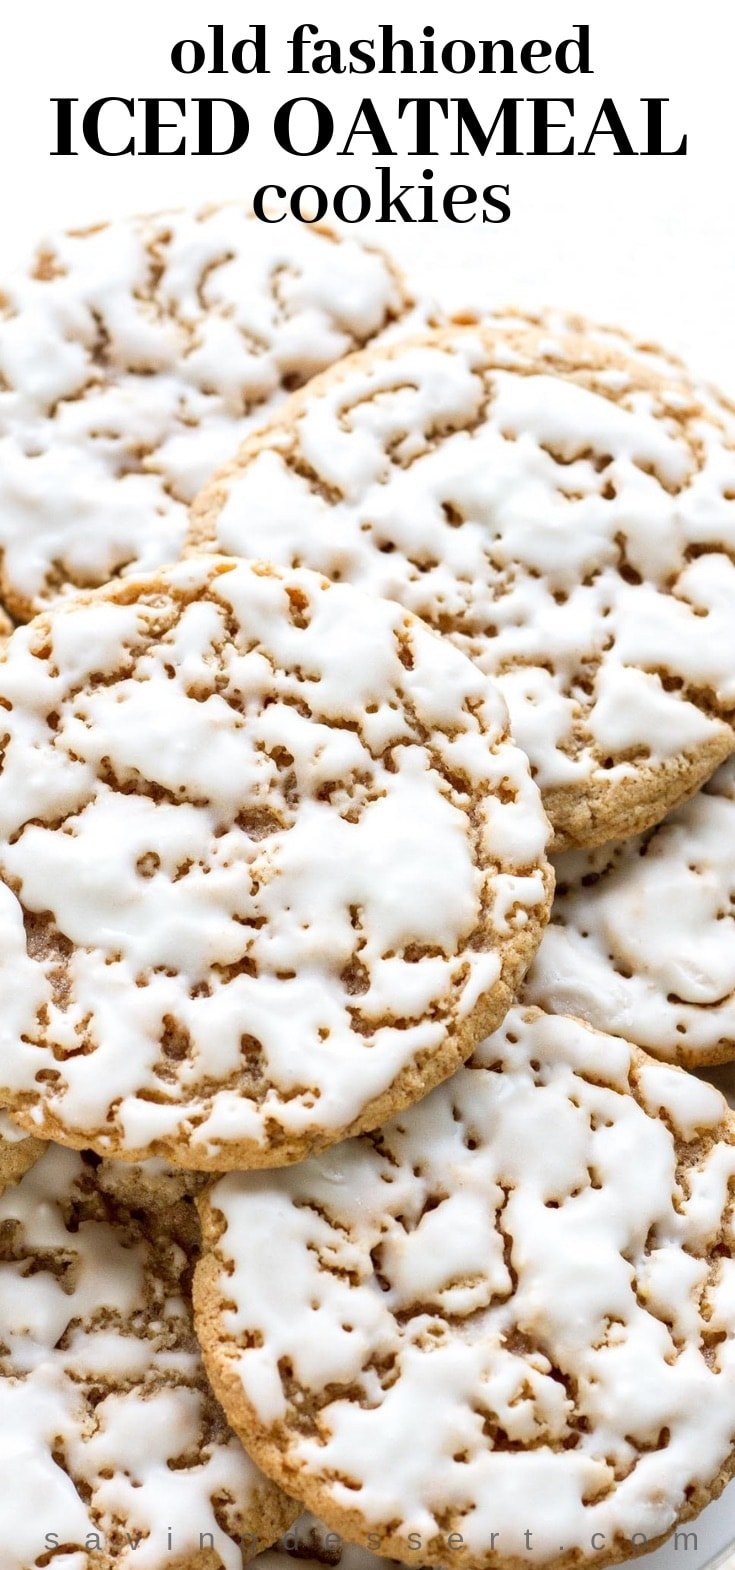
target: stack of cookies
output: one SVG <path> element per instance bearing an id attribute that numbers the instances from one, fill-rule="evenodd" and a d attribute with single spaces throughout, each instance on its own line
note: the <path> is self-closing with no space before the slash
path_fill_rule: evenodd
<path id="1" fill-rule="evenodd" d="M 665 352 L 571 317 L 501 312 L 460 324 L 421 304 L 385 256 L 313 228 L 261 225 L 235 207 L 139 219 L 49 241 L 0 292 L 0 590 L 7 620 L 0 669 L 0 1342 L 5 1466 L 0 1487 L 1 1570 L 242 1570 L 287 1570 L 295 1557 L 360 1570 L 398 1563 L 482 1570 L 610 1564 L 655 1547 L 735 1476 L 735 1118 L 715 1081 L 735 1055 L 735 409 Z"/>

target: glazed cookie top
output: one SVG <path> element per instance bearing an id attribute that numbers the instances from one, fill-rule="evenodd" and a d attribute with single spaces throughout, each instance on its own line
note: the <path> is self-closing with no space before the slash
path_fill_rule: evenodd
<path id="1" fill-rule="evenodd" d="M 354 1128 L 372 1125 L 446 1076 L 502 1017 L 539 941 L 551 895 L 544 848 L 548 827 L 525 757 L 508 738 L 506 708 L 491 684 L 464 656 L 399 607 L 305 572 L 205 558 L 60 604 L 12 636 L 0 674 L 4 755 L 0 777 L 0 978 L 2 990 L 0 1093 L 27 1130 L 130 1159 L 159 1154 L 196 1169 L 278 1164 Z"/>
<path id="2" fill-rule="evenodd" d="M 549 927 L 527 981 L 525 999 L 553 1012 L 577 1014 L 599 1028 L 632 1039 L 658 1057 L 693 1067 L 735 1059 L 735 759 L 721 767 L 706 789 L 649 834 L 588 852 L 571 852 L 557 859 L 557 894 Z"/>
<path id="3" fill-rule="evenodd" d="M 0 287 L 0 585 L 11 609 L 23 619 L 67 586 L 94 586 L 136 567 L 147 569 L 177 558 L 185 529 L 186 506 L 209 475 L 288 390 L 367 341 L 407 306 L 401 285 L 387 259 L 356 242 L 291 222 L 269 227 L 235 206 L 124 219 L 90 231 L 53 236 Z"/>
<path id="4" fill-rule="evenodd" d="M 208 1367 L 231 1421 L 272 1476 L 288 1482 L 333 1527 L 366 1544 L 373 1532 L 387 1552 L 432 1564 L 554 1563 L 634 1552 L 633 1533 L 653 1542 L 725 1481 L 732 1467 L 735 1366 L 732 1186 L 735 1175 L 735 1124 L 716 1090 L 574 1020 L 514 1009 L 458 1075 L 384 1128 L 281 1173 L 228 1175 L 215 1183 L 202 1202 L 206 1253 L 195 1280 L 195 1316 Z"/>
<path id="5" fill-rule="evenodd" d="M 68 1570 L 155 1570 L 199 1564 L 200 1533 L 226 1570 L 242 1570 L 240 1542 L 268 1544 L 286 1527 L 296 1510 L 257 1470 L 228 1429 L 206 1383 L 186 1297 L 187 1261 L 179 1246 L 159 1235 L 153 1240 L 133 1213 L 108 1201 L 96 1185 L 94 1167 L 75 1153 L 52 1146 L 20 1183 L 0 1198 L 0 1411 L 12 1466 L 4 1468 L 0 1485 L 0 1520 L 4 1570 L 23 1570 L 57 1560 Z"/>
<path id="6" fill-rule="evenodd" d="M 627 358 L 608 347 L 564 333 L 454 329 L 352 358 L 305 388 L 203 493 L 194 506 L 191 541 L 226 552 L 301 563 L 398 600 L 451 638 L 497 680 L 509 704 L 514 735 L 528 753 L 561 844 L 592 843 L 648 826 L 699 784 L 735 746 L 735 419 L 724 405 L 705 404 L 683 380 L 667 380 L 642 352 Z"/>

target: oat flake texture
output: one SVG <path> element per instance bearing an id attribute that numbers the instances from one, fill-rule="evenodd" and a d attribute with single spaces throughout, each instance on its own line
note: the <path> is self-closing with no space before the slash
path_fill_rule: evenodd
<path id="1" fill-rule="evenodd" d="M 523 991 L 526 1000 L 553 1012 L 576 1014 L 597 1027 L 633 1040 L 657 1057 L 695 1067 L 735 1060 L 735 760 L 727 761 L 702 792 L 648 834 L 586 852 L 569 852 L 556 860 L 557 890 L 552 919 Z"/>
<path id="2" fill-rule="evenodd" d="M 556 846 L 592 844 L 648 827 L 693 791 L 735 747 L 735 415 L 722 399 L 694 387 L 665 356 L 639 348 L 626 355 L 616 334 L 575 337 L 551 320 L 544 329 L 453 328 L 351 358 L 305 387 L 204 491 L 194 504 L 190 546 L 303 564 L 400 602 L 446 634 L 496 679 L 509 705 L 513 733 L 529 755 L 556 831 Z"/>
<path id="3" fill-rule="evenodd" d="M 40 245 L 32 259 L 0 283 L 0 593 L 21 620 L 68 586 L 95 586 L 126 570 L 148 569 L 177 558 L 184 535 L 187 505 L 208 476 L 289 390 L 368 341 L 407 308 L 398 276 L 384 257 L 353 240 L 290 222 L 268 227 L 235 205 L 122 220 L 80 233 L 54 235 Z"/>
<path id="4" fill-rule="evenodd" d="M 240 1539 L 272 1542 L 294 1517 L 297 1509 L 256 1469 L 228 1428 L 207 1384 L 193 1331 L 187 1283 L 190 1264 L 180 1245 L 163 1232 L 149 1232 L 136 1214 L 110 1202 L 98 1187 L 94 1165 L 75 1153 L 50 1146 L 35 1167 L 0 1199 L 0 1406 L 5 1463 L 0 1474 L 0 1535 L 3 1570 L 35 1570 L 36 1566 L 59 1563 L 69 1570 L 186 1570 L 204 1565 L 199 1550 L 200 1533 L 212 1533 L 219 1567 L 242 1570 Z M 48 1532 L 65 1551 L 49 1556 Z"/>
<path id="5" fill-rule="evenodd" d="M 28 1135 L 14 1123 L 7 1113 L 0 1109 L 0 1191 L 10 1182 L 16 1181 L 31 1167 L 46 1148 L 44 1143 Z"/>
<path id="6" fill-rule="evenodd" d="M 0 774 L 0 1097 L 28 1131 L 131 1160 L 160 1155 L 191 1169 L 278 1164 L 382 1119 L 450 1074 L 506 1012 L 540 939 L 552 888 L 544 848 L 549 828 L 525 757 L 508 738 L 506 708 L 490 682 L 463 655 L 399 607 L 305 572 L 204 558 L 60 604 L 13 635 L 0 669 L 3 756 Z"/>
<path id="7" fill-rule="evenodd" d="M 231 1421 L 265 1469 L 336 1530 L 365 1544 L 378 1533 L 383 1552 L 410 1560 L 409 1533 L 419 1533 L 425 1564 L 448 1563 L 447 1534 L 460 1533 L 449 1562 L 468 1567 L 528 1564 L 573 1564 L 603 1548 L 606 1562 L 634 1553 L 635 1532 L 652 1544 L 721 1489 L 732 1474 L 735 1431 L 735 1279 L 732 1195 L 735 1172 L 735 1126 L 722 1096 L 712 1087 L 578 1021 L 515 1009 L 453 1079 L 381 1129 L 279 1173 L 230 1175 L 215 1181 L 202 1203 L 206 1251 L 195 1278 L 195 1318 L 208 1369 Z"/>

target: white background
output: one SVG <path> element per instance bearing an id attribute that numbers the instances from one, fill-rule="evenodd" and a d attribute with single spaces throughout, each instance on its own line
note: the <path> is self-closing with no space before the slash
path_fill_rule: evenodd
<path id="1" fill-rule="evenodd" d="M 601 150 L 595 158 L 468 158 L 433 160 L 438 181 L 511 182 L 514 216 L 504 225 L 360 227 L 361 233 L 390 245 L 420 284 L 460 301 L 556 303 L 659 337 L 688 356 L 696 368 L 735 391 L 735 236 L 733 84 L 735 69 L 735 5 L 729 0 L 511 0 L 490 5 L 464 0 L 394 0 L 382 10 L 329 0 L 276 0 L 255 10 L 237 0 L 127 0 L 115 5 L 102 0 L 1 0 L 0 67 L 0 126 L 3 190 L 0 271 L 32 238 L 54 226 L 94 221 L 109 214 L 222 197 L 247 197 L 267 179 L 293 186 L 310 179 L 332 188 L 349 181 L 371 182 L 371 157 L 298 159 L 279 151 L 272 135 L 273 111 L 284 98 L 306 93 L 328 99 L 344 140 L 363 94 L 374 97 L 392 135 L 398 95 L 468 95 L 488 124 L 502 95 L 576 95 L 576 133 L 584 143 L 602 96 L 613 95 L 635 141 L 642 126 L 641 95 L 669 96 L 672 133 L 689 132 L 688 158 L 613 157 Z M 431 23 L 439 40 L 455 36 L 560 39 L 585 20 L 591 24 L 593 76 L 440 76 L 407 78 L 286 76 L 283 42 L 300 20 L 341 39 L 370 35 L 382 19 L 415 39 Z M 49 157 L 54 131 L 51 95 L 77 96 L 83 104 L 102 95 L 226 95 L 243 101 L 252 121 L 247 148 L 230 158 L 164 157 L 101 158 L 88 151 L 73 160 Z M 258 20 L 270 25 L 270 76 L 180 76 L 170 64 L 171 46 L 180 37 L 206 37 L 208 23 L 223 22 L 233 42 Z M 393 160 L 400 180 L 419 181 L 426 160 L 403 156 Z"/>

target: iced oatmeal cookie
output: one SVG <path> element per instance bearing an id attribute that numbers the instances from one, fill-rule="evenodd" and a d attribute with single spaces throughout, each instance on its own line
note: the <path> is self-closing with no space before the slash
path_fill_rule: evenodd
<path id="1" fill-rule="evenodd" d="M 602 1556 L 607 1564 L 652 1546 L 719 1492 L 735 1471 L 735 1279 L 733 1214 L 735 1123 L 722 1096 L 710 1086 L 576 1020 L 516 1009 L 452 1079 L 378 1131 L 347 1142 L 284 1172 L 230 1174 L 214 1182 L 201 1201 L 205 1249 L 195 1277 L 195 1322 L 213 1384 L 233 1425 L 264 1469 L 343 1536 L 408 1562 L 476 1569 L 534 1564 L 572 1567 Z"/>
<path id="2" fill-rule="evenodd" d="M 230 1431 L 208 1386 L 192 1326 L 189 1287 L 190 1264 L 180 1245 L 162 1231 L 150 1235 L 137 1214 L 111 1201 L 98 1187 L 94 1162 L 71 1151 L 50 1146 L 31 1172 L 0 1198 L 0 1407 L 4 1464 L 0 1472 L 0 1524 L 4 1570 L 26 1570 L 57 1563 L 79 1570 L 240 1570 L 244 1559 L 276 1539 L 294 1518 L 298 1508 L 256 1469 Z"/>
<path id="3" fill-rule="evenodd" d="M 696 790 L 735 747 L 735 416 L 729 406 L 696 390 L 652 351 L 621 352 L 620 344 L 559 331 L 456 327 L 352 357 L 295 395 L 194 503 L 189 546 L 307 566 L 396 600 L 425 619 L 496 679 L 509 705 L 513 733 L 529 755 L 556 833 L 556 847 L 593 844 L 645 829 Z"/>
<path id="4" fill-rule="evenodd" d="M 0 282 L 0 593 L 13 613 L 23 620 L 68 587 L 92 587 L 128 571 L 149 569 L 179 557 L 188 504 L 208 475 L 286 394 L 400 317 L 408 303 L 400 278 L 387 258 L 355 241 L 292 222 L 269 227 L 234 205 L 121 220 L 79 233 L 55 235 L 41 243 L 28 263 Z"/>
<path id="5" fill-rule="evenodd" d="M 449 1075 L 506 1013 L 537 947 L 549 908 L 552 878 L 544 850 L 549 827 L 524 755 L 509 738 L 506 707 L 491 683 L 467 658 L 400 607 L 303 571 L 203 557 L 59 604 L 14 634 L 0 668 L 0 991 L 0 1097 L 27 1132 L 134 1162 L 153 1155 L 195 1170 L 277 1165 L 380 1121 Z"/>
<path id="6" fill-rule="evenodd" d="M 526 1000 L 552 1012 L 577 1014 L 599 1028 L 636 1042 L 657 1057 L 695 1068 L 735 1060 L 735 760 L 726 762 L 702 792 L 645 835 L 590 851 L 570 852 L 556 860 L 557 888 L 551 921 L 523 991 Z"/>

